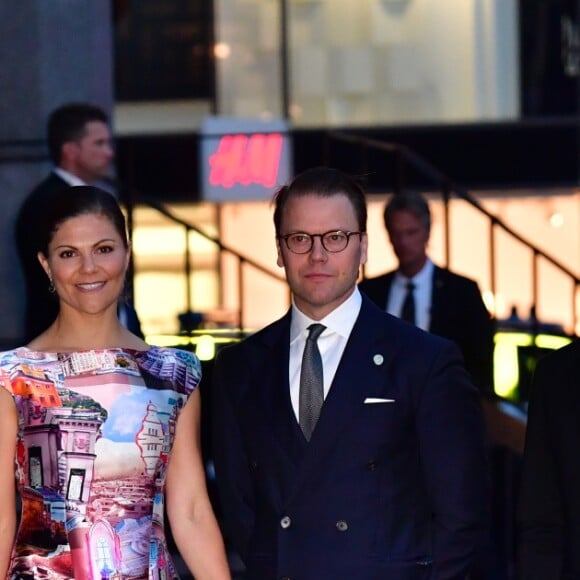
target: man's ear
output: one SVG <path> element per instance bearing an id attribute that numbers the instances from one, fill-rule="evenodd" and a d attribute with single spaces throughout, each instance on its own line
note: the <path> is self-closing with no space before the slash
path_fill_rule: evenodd
<path id="1" fill-rule="evenodd" d="M 67 141 L 62 145 L 61 152 L 61 164 L 65 160 L 70 160 L 75 158 L 78 150 L 78 146 L 76 142 L 72 141 Z"/>
<path id="2" fill-rule="evenodd" d="M 360 265 L 364 264 L 367 262 L 368 254 L 368 236 L 366 232 L 364 232 L 361 237 L 360 246 L 361 255 L 360 258 Z"/>
<path id="3" fill-rule="evenodd" d="M 277 258 L 277 265 L 282 268 L 284 267 L 284 263 L 281 249 L 279 240 L 276 240 Z"/>

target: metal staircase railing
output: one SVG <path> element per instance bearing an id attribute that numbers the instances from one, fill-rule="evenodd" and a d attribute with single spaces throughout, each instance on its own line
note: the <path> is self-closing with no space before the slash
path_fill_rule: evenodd
<path id="1" fill-rule="evenodd" d="M 498 229 L 504 232 L 528 249 L 532 254 L 532 315 L 537 311 L 539 276 L 537 267 L 541 258 L 553 266 L 570 280 L 573 288 L 571 299 L 571 318 L 575 330 L 578 323 L 577 293 L 580 282 L 579 277 L 562 263 L 516 232 L 499 218 L 488 211 L 466 190 L 414 151 L 403 145 L 378 140 L 340 131 L 329 131 L 326 137 L 325 150 L 326 162 L 331 166 L 333 144 L 338 141 L 359 147 L 360 161 L 363 171 L 369 168 L 368 153 L 371 150 L 394 156 L 395 164 L 393 190 L 396 194 L 404 190 L 407 170 L 412 169 L 433 184 L 434 189 L 441 193 L 444 204 L 444 247 L 445 265 L 449 265 L 450 248 L 449 201 L 452 196 L 464 200 L 489 220 L 490 284 L 490 289 L 495 297 L 497 289 L 496 268 L 497 261 L 495 237 Z"/>
<path id="2" fill-rule="evenodd" d="M 392 190 L 395 194 L 404 190 L 406 185 L 406 176 L 410 171 L 414 171 L 433 186 L 433 190 L 441 194 L 443 202 L 443 241 L 444 265 L 448 266 L 450 261 L 450 248 L 449 203 L 452 197 L 463 200 L 488 219 L 489 225 L 488 241 L 490 260 L 489 280 L 491 293 L 495 296 L 497 291 L 497 263 L 496 232 L 500 230 L 529 250 L 532 256 L 531 287 L 531 312 L 536 313 L 539 296 L 539 263 L 542 259 L 570 280 L 572 287 L 570 303 L 571 319 L 575 330 L 579 322 L 577 299 L 580 278 L 565 265 L 514 230 L 507 224 L 489 211 L 463 187 L 459 185 L 416 152 L 403 145 L 379 140 L 343 131 L 330 131 L 326 133 L 325 148 L 325 163 L 332 166 L 333 148 L 337 143 L 345 143 L 350 146 L 357 147 L 360 155 L 359 160 L 361 171 L 365 173 L 370 164 L 368 157 L 370 151 L 388 155 L 394 160 L 394 166 Z M 155 199 L 138 195 L 132 197 L 132 205 L 143 204 L 156 210 L 173 222 L 184 228 L 186 232 L 195 232 L 215 245 L 220 251 L 235 257 L 238 263 L 238 309 L 236 315 L 238 329 L 244 328 L 244 276 L 245 265 L 275 280 L 284 282 L 284 278 L 251 258 L 226 245 L 219 239 L 210 235 L 194 225 L 176 216 L 162 203 Z M 192 301 L 191 275 L 192 271 L 189 238 L 186 234 L 186 245 L 183 258 L 186 289 L 186 311 L 191 313 Z M 130 229 L 132 225 L 132 207 L 128 207 Z"/>
<path id="3" fill-rule="evenodd" d="M 236 314 L 236 328 L 242 333 L 245 326 L 245 318 L 244 305 L 245 301 L 244 288 L 245 267 L 248 266 L 254 270 L 262 273 L 270 278 L 285 283 L 285 278 L 263 266 L 249 257 L 226 245 L 219 239 L 211 235 L 194 225 L 173 214 L 163 203 L 148 197 L 139 196 L 134 202 L 143 204 L 157 211 L 175 224 L 185 228 L 185 247 L 183 257 L 184 273 L 186 287 L 185 291 L 186 299 L 186 314 L 192 314 L 192 297 L 193 293 L 191 277 L 192 272 L 190 242 L 189 232 L 194 232 L 215 245 L 221 253 L 225 252 L 237 259 L 238 307 Z M 133 217 L 134 205 L 128 208 L 129 217 L 128 222 L 133 224 Z M 189 331 L 195 330 L 192 324 L 188 329 L 187 324 L 182 330 Z"/>

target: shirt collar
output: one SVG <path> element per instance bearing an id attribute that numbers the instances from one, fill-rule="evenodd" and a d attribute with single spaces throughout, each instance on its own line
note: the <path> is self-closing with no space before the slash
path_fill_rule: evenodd
<path id="1" fill-rule="evenodd" d="M 58 176 L 62 178 L 65 182 L 71 186 L 81 186 L 88 185 L 84 181 L 79 178 L 71 173 L 59 167 L 55 167 L 53 170 Z"/>
<path id="2" fill-rule="evenodd" d="M 356 286 L 354 290 L 348 299 L 322 319 L 318 321 L 311 319 L 299 310 L 293 300 L 292 307 L 292 314 L 290 332 L 290 343 L 294 342 L 313 323 L 320 323 L 327 327 L 323 334 L 329 331 L 337 333 L 345 338 L 349 337 L 353 327 L 359 314 L 362 302 L 362 298 L 359 290 Z"/>
<path id="3" fill-rule="evenodd" d="M 423 285 L 427 281 L 432 278 L 434 270 L 434 264 L 428 257 L 426 261 L 421 270 L 411 278 L 406 277 L 398 271 L 396 272 L 395 279 L 395 283 L 404 287 L 405 287 L 409 281 L 413 281 L 416 286 Z"/>

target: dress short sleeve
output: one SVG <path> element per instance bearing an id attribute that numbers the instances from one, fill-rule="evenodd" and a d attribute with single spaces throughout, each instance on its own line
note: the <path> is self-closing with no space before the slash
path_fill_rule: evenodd
<path id="1" fill-rule="evenodd" d="M 169 383 L 176 392 L 189 396 L 199 385 L 202 375 L 201 363 L 198 357 L 192 352 L 174 348 L 170 348 L 152 347 L 152 348 L 140 354 L 137 358 L 139 366 L 150 375 L 161 381 L 164 384 Z"/>

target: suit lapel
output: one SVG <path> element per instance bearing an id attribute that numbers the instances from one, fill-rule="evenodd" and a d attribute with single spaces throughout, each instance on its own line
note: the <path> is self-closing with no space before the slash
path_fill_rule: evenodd
<path id="1" fill-rule="evenodd" d="M 296 420 L 290 399 L 289 370 L 290 314 L 288 313 L 271 331 L 263 336 L 264 358 L 261 368 L 266 369 L 262 376 L 258 387 L 261 391 L 260 417 L 256 417 L 258 421 L 266 421 L 269 425 L 273 435 L 295 464 L 298 464 L 302 457 L 306 443 Z"/>

